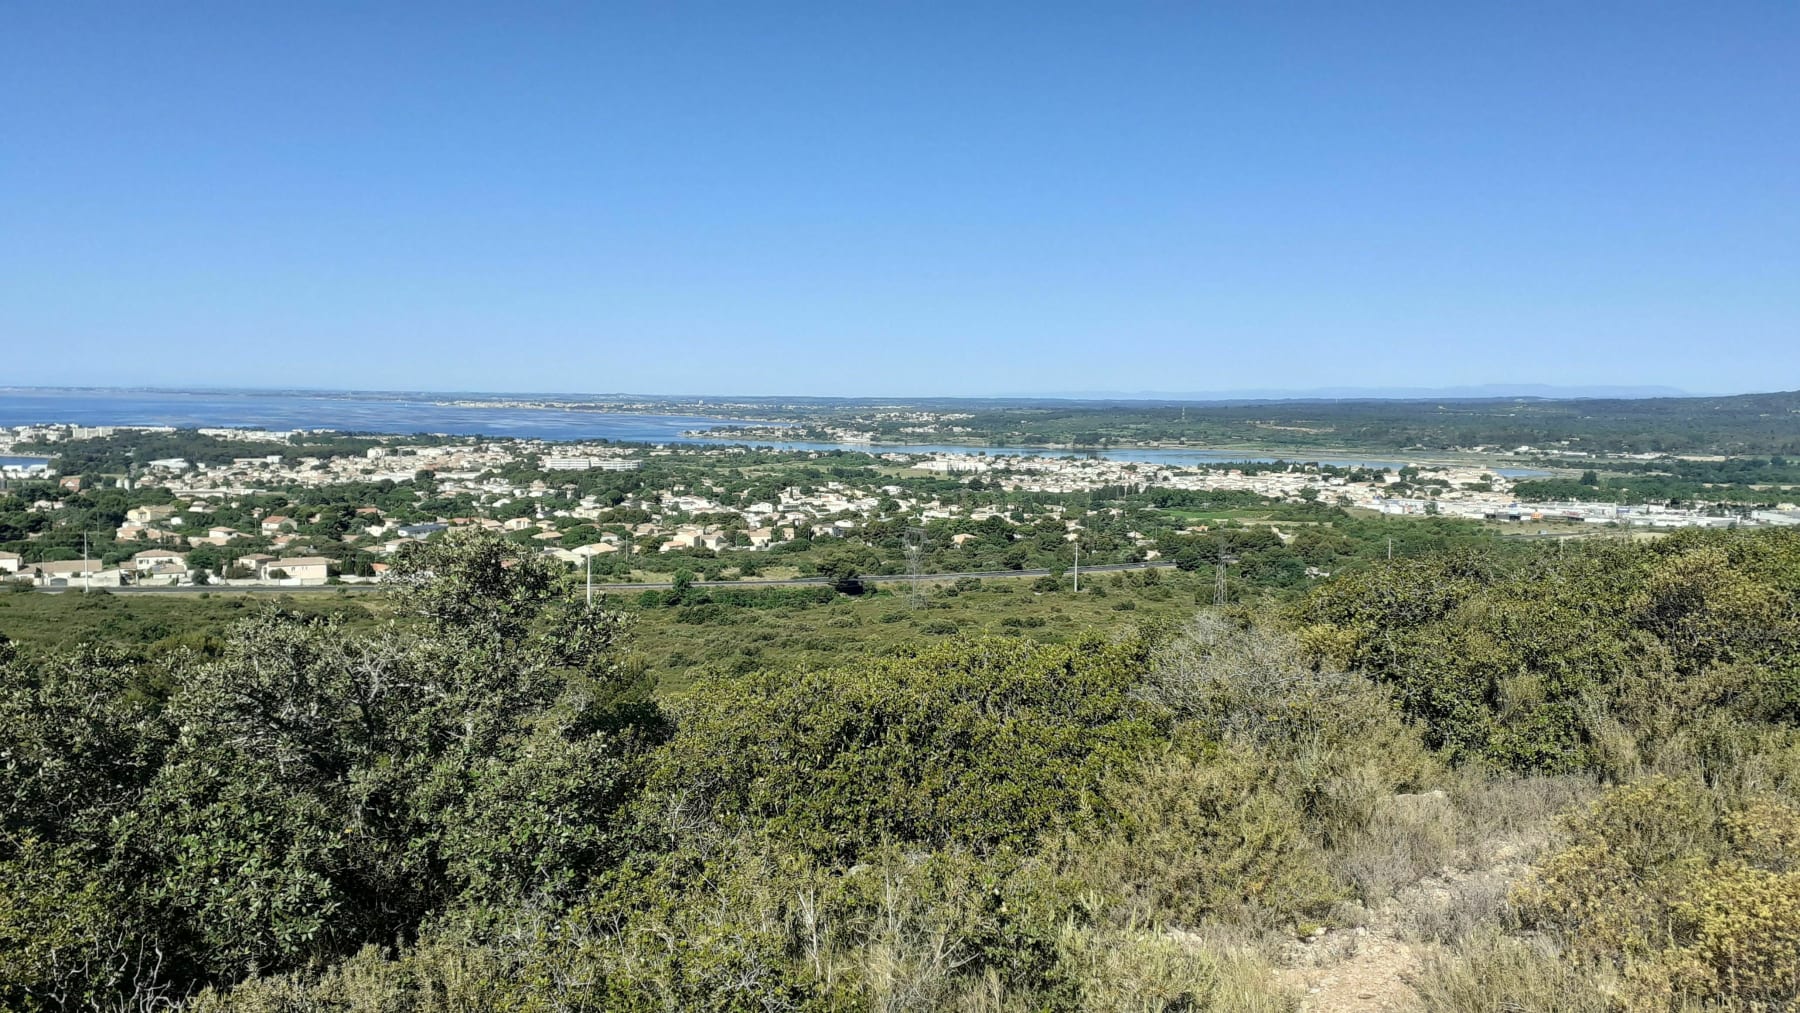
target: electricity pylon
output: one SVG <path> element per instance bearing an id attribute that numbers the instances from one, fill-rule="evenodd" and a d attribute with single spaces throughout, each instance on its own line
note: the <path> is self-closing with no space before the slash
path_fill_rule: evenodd
<path id="1" fill-rule="evenodd" d="M 923 605 L 924 598 L 922 585 L 926 539 L 925 530 L 921 527 L 909 527 L 905 535 L 904 546 L 908 566 L 911 606 L 917 609 Z"/>

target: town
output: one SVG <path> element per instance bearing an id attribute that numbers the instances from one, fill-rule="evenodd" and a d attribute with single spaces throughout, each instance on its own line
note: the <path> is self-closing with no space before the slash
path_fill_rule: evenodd
<path id="1" fill-rule="evenodd" d="M 1256 550 L 1289 550 L 1284 580 L 1324 577 L 1340 553 L 1319 532 L 1334 525 L 1317 511 L 1335 508 L 1347 517 L 1443 519 L 1562 538 L 1608 530 L 1800 525 L 1800 509 L 1785 499 L 1757 506 L 1731 502 L 1645 503 L 1522 499 L 1501 468 L 1429 463 L 1386 468 L 1275 461 L 1168 464 L 1089 456 L 973 451 L 773 450 L 737 445 L 638 445 L 453 437 L 352 436 L 312 430 L 34 425 L 0 431 L 0 454 L 45 453 L 44 460 L 8 466 L 0 525 L 0 577 L 44 588 L 192 587 L 282 588 L 379 583 L 402 548 L 452 528 L 483 528 L 601 581 L 668 581 L 684 568 L 707 580 L 814 577 L 827 557 L 848 558 L 863 573 L 945 573 L 1153 561 L 1183 551 L 1212 532 Z"/>

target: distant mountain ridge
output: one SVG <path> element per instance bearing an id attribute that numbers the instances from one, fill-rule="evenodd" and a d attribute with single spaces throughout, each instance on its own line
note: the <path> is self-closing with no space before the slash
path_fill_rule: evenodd
<path id="1" fill-rule="evenodd" d="M 996 395 L 1010 397 L 1046 397 L 1088 400 L 1140 400 L 1226 402 L 1230 401 L 1383 400 L 1418 400 L 1439 398 L 1461 400 L 1526 398 L 1554 400 L 1571 399 L 1635 399 L 1700 397 L 1717 395 L 1698 394 L 1670 386 L 1642 385 L 1593 385 L 1503 384 L 1496 383 L 1439 387 L 1335 387 L 1300 389 L 1241 389 L 1210 391 L 1065 391 L 1036 394 Z"/>
<path id="2" fill-rule="evenodd" d="M 1475 400 L 1508 399 L 1571 400 L 1587 399 L 1632 400 L 1667 398 L 1744 397 L 1768 392 L 1698 393 L 1670 386 L 1644 385 L 1565 385 L 1518 383 L 1495 383 L 1436 387 L 1392 387 L 1246 388 L 1209 391 L 1091 390 L 965 394 L 858 395 L 786 394 L 745 395 L 728 393 L 662 392 L 401 390 L 297 387 L 132 387 L 45 385 L 0 385 L 0 392 L 89 392 L 101 394 L 155 393 L 208 395 L 462 399 L 475 400 L 670 401 L 881 403 L 961 401 L 1147 401 L 1205 403 L 1256 401 L 1293 402 L 1332 400 Z"/>

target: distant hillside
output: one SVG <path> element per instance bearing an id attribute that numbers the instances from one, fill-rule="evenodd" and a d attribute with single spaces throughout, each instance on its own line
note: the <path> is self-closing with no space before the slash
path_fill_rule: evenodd
<path id="1" fill-rule="evenodd" d="M 1190 443 L 1194 444 L 1356 448 L 1366 450 L 1544 447 L 1616 453 L 1648 452 L 1783 455 L 1800 454 L 1800 391 L 1711 397 L 1618 398 L 1523 398 L 1290 400 L 1205 403 L 1142 400 L 1099 402 L 1012 400 L 932 399 L 908 402 L 919 409 L 970 412 L 972 417 L 958 422 L 967 438 L 1026 444 Z M 884 437 L 900 438 L 905 423 L 876 421 L 871 427 Z M 846 407 L 825 414 L 853 416 L 859 413 Z"/>

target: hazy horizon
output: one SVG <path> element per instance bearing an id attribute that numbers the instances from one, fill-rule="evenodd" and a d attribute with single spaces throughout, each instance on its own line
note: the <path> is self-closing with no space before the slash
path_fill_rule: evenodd
<path id="1" fill-rule="evenodd" d="M 1250 388 L 1212 391 L 1106 390 L 1002 391 L 950 394 L 927 391 L 887 395 L 854 393 L 819 394 L 788 392 L 756 394 L 728 391 L 615 391 L 460 389 L 427 387 L 407 388 L 369 388 L 308 385 L 28 384 L 0 384 L 0 391 L 120 394 L 142 393 L 185 394 L 423 396 L 514 399 L 555 398 L 607 400 L 641 399 L 679 403 L 698 400 L 895 401 L 977 401 L 1034 400 L 1079 402 L 1152 401 L 1191 403 L 1250 401 L 1361 400 L 1455 400 L 1558 399 L 1634 400 L 1664 398 L 1714 398 L 1788 393 L 1780 390 L 1696 391 L 1660 385 L 1572 385 L 1523 383 L 1381 388 Z"/>

